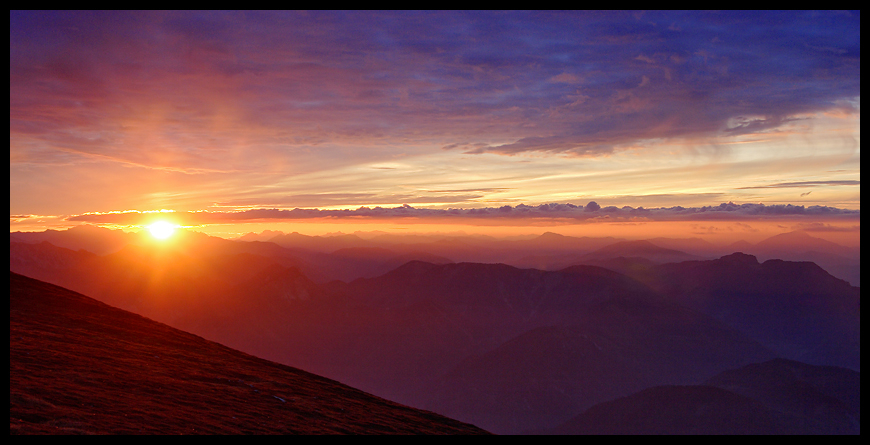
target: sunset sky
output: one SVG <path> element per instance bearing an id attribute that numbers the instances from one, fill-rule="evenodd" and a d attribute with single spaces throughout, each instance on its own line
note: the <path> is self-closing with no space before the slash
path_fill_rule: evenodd
<path id="1" fill-rule="evenodd" d="M 385 229 L 532 227 L 539 233 L 556 224 L 578 228 L 599 224 L 688 223 L 697 228 L 775 225 L 841 232 L 860 229 L 860 12 L 10 12 L 10 230 L 40 230 L 88 223 L 135 229 L 161 215 L 177 223 L 228 236 L 272 228 L 309 233 Z"/>

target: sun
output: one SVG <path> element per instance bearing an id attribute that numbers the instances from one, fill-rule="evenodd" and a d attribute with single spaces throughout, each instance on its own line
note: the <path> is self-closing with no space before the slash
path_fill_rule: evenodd
<path id="1" fill-rule="evenodd" d="M 152 236 L 156 238 L 161 240 L 166 239 L 173 235 L 175 231 L 179 226 L 165 221 L 157 221 L 147 226 Z"/>

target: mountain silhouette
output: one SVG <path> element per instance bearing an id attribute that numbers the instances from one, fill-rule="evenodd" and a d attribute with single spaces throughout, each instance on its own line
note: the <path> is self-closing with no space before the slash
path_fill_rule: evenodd
<path id="1" fill-rule="evenodd" d="M 559 270 L 574 265 L 582 264 L 602 266 L 612 261 L 628 259 L 652 262 L 656 264 L 702 259 L 700 257 L 677 250 L 660 247 L 647 240 L 638 240 L 634 241 L 622 241 L 605 245 L 590 252 L 581 250 L 561 251 L 554 253 L 529 255 L 510 262 L 518 267 L 531 267 L 546 270 Z M 687 244 L 679 241 L 675 240 L 677 244 Z M 589 246 L 590 242 L 584 245 Z"/>
<path id="2" fill-rule="evenodd" d="M 407 369 L 390 377 L 409 389 L 428 379 L 434 383 L 427 387 L 417 386 L 417 394 L 395 394 L 399 400 L 468 420 L 494 432 L 513 433 L 545 425 L 552 426 L 596 402 L 633 392 L 646 386 L 671 382 L 693 382 L 722 370 L 773 357 L 769 351 L 709 317 L 667 302 L 643 285 L 619 273 L 595 266 L 581 266 L 550 272 L 493 264 L 466 263 L 437 265 L 414 261 L 372 280 L 358 280 L 346 286 L 346 295 L 367 313 L 395 316 L 358 326 L 354 341 L 377 334 L 376 349 L 356 363 L 356 367 Z M 366 389 L 377 382 L 353 381 Z"/>
<path id="3" fill-rule="evenodd" d="M 646 240 L 659 247 L 685 252 L 693 255 L 710 256 L 710 253 L 719 249 L 719 247 L 707 241 L 700 238 L 677 238 L 655 237 Z"/>
<path id="4" fill-rule="evenodd" d="M 783 357 L 817 365 L 832 365 L 860 369 L 860 289 L 832 276 L 814 263 L 770 260 L 760 264 L 755 256 L 739 253 L 734 253 L 715 260 L 705 261 L 692 261 L 661 265 L 634 276 L 676 303 L 708 314 L 767 346 Z"/>
<path id="5" fill-rule="evenodd" d="M 555 429 L 538 433 L 561 434 L 754 434 L 860 434 L 860 374 L 856 371 L 835 367 L 815 366 L 783 359 L 775 359 L 723 372 L 707 380 L 703 385 L 659 386 L 648 388 L 631 395 L 596 405 Z"/>
<path id="6" fill-rule="evenodd" d="M 435 401 L 428 408 L 470 421 L 490 430 L 516 433 L 546 425 L 551 427 L 592 405 L 651 386 L 669 383 L 693 383 L 724 368 L 772 357 L 770 352 L 700 314 L 665 305 L 654 306 L 634 301 L 613 301 L 587 313 L 582 324 L 534 328 L 483 354 L 469 357 L 438 382 Z"/>
<path id="7" fill-rule="evenodd" d="M 786 253 L 790 251 L 816 251 L 832 253 L 848 257 L 856 254 L 859 252 L 836 243 L 812 236 L 804 231 L 793 231 L 772 236 L 761 241 L 755 244 L 754 248 L 764 252 L 769 252 Z"/>
<path id="8" fill-rule="evenodd" d="M 767 434 L 813 434 L 813 429 L 801 428 L 798 418 L 779 413 L 754 400 L 720 388 L 694 385 L 686 386 L 673 386 L 669 385 L 648 388 L 632 395 L 596 405 L 564 425 L 553 430 L 553 434 L 626 435 L 669 435 L 684 434 L 688 435 Z"/>
<path id="9" fill-rule="evenodd" d="M 305 371 L 257 358 L 128 312 L 113 308 L 77 293 L 10 272 L 10 432 L 14 434 L 404 434 L 483 434 L 484 430 L 432 413 L 400 405 Z"/>
<path id="10" fill-rule="evenodd" d="M 48 230 L 41 232 L 10 232 L 10 242 L 20 242 L 32 244 L 48 242 L 56 246 L 70 249 L 75 251 L 84 250 L 100 255 L 116 252 L 128 244 L 137 240 L 140 235 L 133 233 L 129 233 L 119 230 L 114 230 L 88 225 L 74 226 L 66 231 Z"/>
<path id="11" fill-rule="evenodd" d="M 785 359 L 776 359 L 762 363 L 751 364 L 741 368 L 723 372 L 707 380 L 705 385 L 716 386 L 755 399 L 776 410 L 805 418 L 819 431 L 851 434 L 860 432 L 860 373 L 849 369 L 832 366 L 816 366 Z"/>
<path id="12" fill-rule="evenodd" d="M 389 249 L 377 247 L 349 247 L 340 249 L 330 253 L 308 252 L 295 252 L 296 256 L 302 258 L 333 280 L 339 280 L 348 282 L 358 278 L 370 278 L 384 274 L 412 260 L 426 261 L 440 264 L 454 262 L 447 258 L 423 252 L 409 251 L 405 253 L 398 253 Z"/>
<path id="13" fill-rule="evenodd" d="M 762 261 L 770 259 L 778 259 L 792 261 L 807 261 L 815 263 L 837 278 L 843 279 L 855 286 L 860 286 L 860 249 L 855 247 L 848 247 L 812 236 L 804 231 L 795 231 L 772 236 L 755 244 L 749 243 L 743 240 L 735 242 L 727 247 L 727 253 L 742 252 L 756 256 Z"/>
<path id="14" fill-rule="evenodd" d="M 664 263 L 699 259 L 697 257 L 678 250 L 662 248 L 646 240 L 639 240 L 635 241 L 625 241 L 609 245 L 581 257 L 587 264 L 609 259 L 620 257 L 639 257 L 647 259 L 657 263 Z"/>
<path id="15" fill-rule="evenodd" d="M 310 236 L 294 232 L 287 234 L 279 234 L 268 239 L 268 241 L 283 247 L 289 248 L 302 249 L 319 252 L 327 253 L 346 248 L 374 247 L 371 242 L 363 239 L 356 235 L 349 235 L 345 234 L 333 236 Z"/>
<path id="16" fill-rule="evenodd" d="M 48 244 L 10 242 L 10 269 L 56 284 L 249 354 L 305 370 L 406 405 L 432 410 L 500 434 L 550 428 L 600 402 L 627 395 L 653 385 L 693 385 L 719 372 L 779 356 L 815 364 L 860 368 L 860 292 L 812 263 L 771 260 L 762 262 L 752 255 L 736 254 L 713 260 L 658 264 L 646 258 L 618 256 L 556 270 L 520 268 L 500 263 L 450 262 L 432 252 L 458 252 L 460 257 L 503 258 L 535 252 L 535 238 L 499 240 L 490 237 L 386 235 L 364 240 L 367 246 L 345 246 L 338 250 L 288 248 L 264 241 L 231 241 L 179 230 L 173 242 L 157 243 L 145 237 L 105 256 Z M 545 234 L 544 255 L 560 255 L 559 243 L 589 246 L 593 240 Z M 627 250 L 611 249 L 610 254 L 630 254 Z M 628 243 L 642 250 L 648 243 Z M 335 281 L 335 275 L 358 278 Z"/>

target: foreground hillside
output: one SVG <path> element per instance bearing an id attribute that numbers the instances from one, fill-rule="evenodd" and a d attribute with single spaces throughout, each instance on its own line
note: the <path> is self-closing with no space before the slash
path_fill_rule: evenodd
<path id="1" fill-rule="evenodd" d="M 48 433 L 53 434 L 412 434 L 483 434 L 482 429 L 432 413 L 403 406 L 333 381 L 297 369 L 260 359 L 97 301 L 65 289 L 10 272 L 10 432 L 20 434 Z"/>

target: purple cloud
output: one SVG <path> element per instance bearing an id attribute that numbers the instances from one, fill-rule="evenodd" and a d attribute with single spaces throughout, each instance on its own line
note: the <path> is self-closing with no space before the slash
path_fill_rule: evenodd
<path id="1" fill-rule="evenodd" d="M 798 115 L 847 107 L 842 100 L 860 96 L 860 16 L 850 13 L 797 11 L 604 13 L 586 12 L 37 12 L 12 11 L 10 19 L 10 126 L 13 140 L 45 142 L 87 156 L 104 156 L 145 166 L 225 170 L 225 156 L 241 150 L 270 157 L 316 147 L 324 155 L 335 146 L 402 143 L 471 146 L 469 153 L 511 154 L 537 152 L 597 156 L 646 139 L 719 135 L 726 137 L 778 128 Z M 256 155 L 237 163 L 239 169 L 257 168 Z M 145 134 L 154 143 L 142 145 Z"/>

